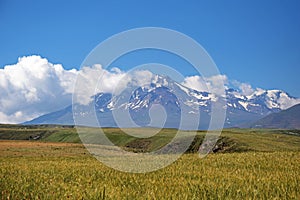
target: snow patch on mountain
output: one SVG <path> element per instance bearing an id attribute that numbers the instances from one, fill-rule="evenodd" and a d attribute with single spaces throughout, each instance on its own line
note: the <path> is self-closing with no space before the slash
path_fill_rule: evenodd
<path id="1" fill-rule="evenodd" d="M 239 101 L 238 101 L 240 105 L 242 105 L 246 111 L 249 111 L 247 107 L 248 107 L 249 104 L 247 102 Z"/>

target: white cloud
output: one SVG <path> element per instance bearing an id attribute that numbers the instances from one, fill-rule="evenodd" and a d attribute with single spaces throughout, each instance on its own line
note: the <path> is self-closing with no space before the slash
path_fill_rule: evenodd
<path id="1" fill-rule="evenodd" d="M 186 77 L 182 83 L 184 86 L 191 88 L 195 90 L 209 92 L 219 95 L 225 94 L 224 93 L 224 89 L 226 89 L 226 85 L 228 84 L 228 79 L 226 75 L 216 75 L 214 76 L 202 78 L 201 76 L 192 76 Z"/>
<path id="2" fill-rule="evenodd" d="M 230 81 L 231 84 L 238 89 L 240 94 L 247 96 L 249 96 L 253 94 L 255 93 L 253 92 L 258 92 L 263 89 L 258 88 L 254 89 L 251 85 L 247 83 L 243 83 L 236 80 L 234 80 Z"/>
<path id="3" fill-rule="evenodd" d="M 201 76 L 189 76 L 188 78 L 187 76 L 181 84 L 189 88 L 199 91 L 208 91 L 208 88 L 205 82 Z"/>
<path id="4" fill-rule="evenodd" d="M 254 90 L 250 84 L 245 83 L 241 83 L 239 87 L 240 90 L 243 95 L 248 96 L 253 94 L 255 90 Z"/>
<path id="5" fill-rule="evenodd" d="M 75 102 L 87 105 L 92 99 L 92 96 L 100 92 L 117 94 L 121 91 L 126 88 L 128 83 L 131 81 L 131 77 L 124 72 L 117 68 L 114 68 L 110 71 L 103 69 L 101 65 L 97 64 L 90 67 L 86 66 L 81 69 L 78 74 L 76 85 L 74 93 L 74 97 Z"/>
<path id="6" fill-rule="evenodd" d="M 86 105 L 92 100 L 92 96 L 98 93 L 111 93 L 117 95 L 123 91 L 130 84 L 133 86 L 139 86 L 146 85 L 150 83 L 152 78 L 153 78 L 153 74 L 149 71 L 145 70 L 138 70 L 126 73 L 117 68 L 113 68 L 110 71 L 102 68 L 102 65 L 97 64 L 89 68 L 88 66 L 84 67 L 79 71 L 75 88 L 74 95 L 74 101 L 81 104 Z"/>
<path id="7" fill-rule="evenodd" d="M 1 69 L 0 70 L 0 123 L 17 123 L 25 121 L 44 113 L 59 109 L 69 104 L 71 99 L 72 92 L 75 78 L 77 74 L 77 70 L 64 70 L 61 65 L 49 63 L 47 59 L 42 58 L 34 55 L 25 57 L 19 58 L 18 63 L 14 65 L 8 65 Z"/>
<path id="8" fill-rule="evenodd" d="M 91 67 L 84 67 L 80 70 L 73 69 L 69 70 L 65 70 L 61 64 L 52 64 L 46 59 L 36 55 L 20 57 L 18 61 L 15 65 L 8 65 L 0 70 L 0 123 L 18 123 L 30 120 L 43 114 L 55 111 L 63 108 L 71 104 L 72 100 L 72 96 L 75 92 L 79 103 L 86 104 L 92 100 L 91 96 L 97 93 L 104 92 L 117 94 L 121 91 L 126 88 L 129 82 L 133 82 L 137 85 L 144 84 L 152 78 L 153 74 L 147 70 L 139 71 L 135 71 L 132 73 L 126 73 L 117 68 L 110 70 L 103 69 L 101 65 L 97 64 Z"/>
<path id="9" fill-rule="evenodd" d="M 287 94 L 283 93 L 281 93 L 278 99 L 278 103 L 280 104 L 280 108 L 283 109 L 287 109 L 295 105 L 300 103 L 300 99 L 294 99 L 290 98 Z"/>
<path id="10" fill-rule="evenodd" d="M 137 70 L 139 71 L 134 71 L 132 75 L 131 73 L 131 76 L 133 80 L 133 84 L 135 84 L 137 86 L 147 85 L 151 83 L 152 79 L 153 77 L 154 79 L 154 77 L 153 73 L 147 70 Z"/>

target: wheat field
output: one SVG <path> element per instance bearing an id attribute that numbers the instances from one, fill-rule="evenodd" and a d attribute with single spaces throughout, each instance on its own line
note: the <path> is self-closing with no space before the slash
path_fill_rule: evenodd
<path id="1" fill-rule="evenodd" d="M 170 166 L 154 172 L 143 174 L 136 174 L 120 172 L 107 167 L 88 154 L 85 148 L 80 144 L 19 141 L 0 141 L 0 190 L 1 199 L 300 199 L 300 151 L 262 152 L 225 153 L 211 154 L 201 160 L 197 154 L 186 154 Z"/>

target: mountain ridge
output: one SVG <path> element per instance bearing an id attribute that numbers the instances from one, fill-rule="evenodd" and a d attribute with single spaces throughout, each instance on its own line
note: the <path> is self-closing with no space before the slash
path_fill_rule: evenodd
<path id="1" fill-rule="evenodd" d="M 130 117 L 136 125 L 144 127 L 151 125 L 151 117 L 149 114 L 153 105 L 157 105 L 158 118 L 163 117 L 159 110 L 163 108 L 166 115 L 165 128 L 180 128 L 180 115 L 184 116 L 185 123 L 192 122 L 183 129 L 187 129 L 193 126 L 193 119 L 200 114 L 199 126 L 193 128 L 200 129 L 207 129 L 211 118 L 211 105 L 217 102 L 224 101 L 226 109 L 226 117 L 224 127 L 242 127 L 246 124 L 254 122 L 265 117 L 270 114 L 282 111 L 286 104 L 290 102 L 299 101 L 282 90 L 260 90 L 256 91 L 251 95 L 243 95 L 236 89 L 225 89 L 225 95 L 221 96 L 211 93 L 203 91 L 198 91 L 187 87 L 164 76 L 155 75 L 152 79 L 150 83 L 142 86 L 129 87 L 117 96 L 109 93 L 99 93 L 93 96 L 94 101 L 87 106 L 76 104 L 71 105 L 61 110 L 43 115 L 23 124 L 67 124 L 74 125 L 73 117 L 90 114 L 84 113 L 88 107 L 94 109 L 101 126 L 106 127 L 115 127 L 120 126 L 115 119 L 114 112 L 117 110 L 124 111 L 128 111 L 129 114 L 123 119 L 129 123 L 121 125 L 131 127 L 132 123 L 126 118 Z M 87 120 L 82 124 L 92 125 Z M 165 119 L 157 119 L 160 121 Z"/>
<path id="2" fill-rule="evenodd" d="M 300 129 L 300 104 L 297 104 L 285 110 L 281 111 L 277 113 L 273 113 L 261 119 L 250 125 L 251 128 L 262 128 L 281 129 Z"/>

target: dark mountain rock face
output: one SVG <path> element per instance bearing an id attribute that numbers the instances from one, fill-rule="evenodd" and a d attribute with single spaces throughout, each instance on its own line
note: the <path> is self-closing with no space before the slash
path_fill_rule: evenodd
<path id="1" fill-rule="evenodd" d="M 283 129 L 300 129 L 300 104 L 298 104 L 286 110 L 281 111 L 277 113 L 273 113 L 257 121 L 250 126 L 252 128 L 264 128 Z"/>

